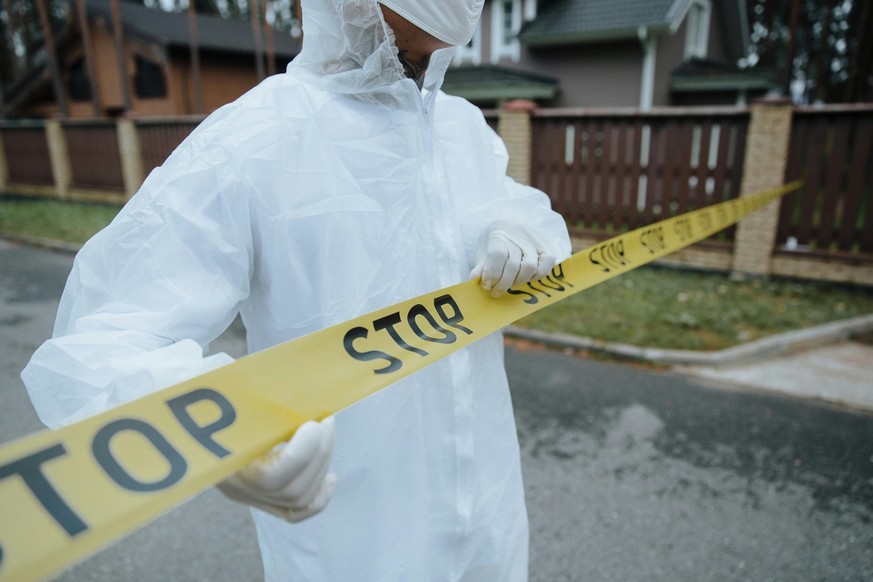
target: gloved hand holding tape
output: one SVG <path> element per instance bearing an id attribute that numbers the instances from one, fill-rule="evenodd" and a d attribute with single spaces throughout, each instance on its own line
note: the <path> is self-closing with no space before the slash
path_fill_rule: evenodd
<path id="1" fill-rule="evenodd" d="M 259 493 L 262 480 L 271 488 L 284 475 L 244 475 L 225 481 L 288 437 L 307 421 L 325 419 L 394 382 L 539 309 L 706 238 L 775 199 L 800 187 L 797 182 L 758 194 L 700 209 L 612 238 L 572 256 L 537 281 L 517 286 L 495 299 L 472 280 L 411 299 L 241 359 L 236 362 L 64 428 L 39 433 L 0 447 L 0 580 L 34 580 L 48 576 L 80 560 L 213 484 L 224 482 L 237 495 L 297 518 L 318 507 L 320 496 L 330 495 L 309 486 L 267 499 Z M 523 245 L 524 234 L 498 229 L 487 245 Z M 311 482 L 323 483 L 327 464 L 322 458 Z M 283 467 L 296 465 L 291 458 Z"/>

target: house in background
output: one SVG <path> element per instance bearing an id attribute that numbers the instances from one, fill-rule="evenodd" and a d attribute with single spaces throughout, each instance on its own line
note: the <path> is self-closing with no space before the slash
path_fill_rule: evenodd
<path id="1" fill-rule="evenodd" d="M 120 1 L 126 63 L 128 74 L 127 84 L 131 102 L 131 116 L 172 116 L 196 113 L 187 16 L 185 12 L 166 12 Z M 258 82 L 253 31 L 250 23 L 225 19 L 215 16 L 197 15 L 197 24 L 203 113 L 208 113 L 240 96 Z M 88 27 L 95 56 L 97 78 L 96 83 L 103 116 L 114 117 L 124 113 L 124 102 L 112 28 L 109 0 L 86 0 Z M 59 65 L 71 119 L 94 117 L 82 39 L 72 1 L 68 18 L 63 29 L 57 33 Z M 5 102 L 8 117 L 21 118 L 54 117 L 58 114 L 48 68 L 44 62 L 6 91 Z M 299 51 L 298 43 L 286 34 L 276 34 L 271 43 L 276 70 L 281 71 Z"/>
<path id="2" fill-rule="evenodd" d="M 736 63 L 747 54 L 749 35 L 745 0 L 538 0 L 489 0 L 485 5 L 480 25 L 471 43 L 459 50 L 445 80 L 444 91 L 468 98 L 483 106 L 494 106 L 514 98 L 530 99 L 551 107 L 636 107 L 644 109 L 674 105 L 736 105 L 772 90 L 776 85 L 768 78 L 739 68 Z"/>
<path id="3" fill-rule="evenodd" d="M 655 106 L 740 105 L 775 88 L 776 84 L 761 74 L 741 69 L 736 63 L 747 53 L 749 32 L 745 0 L 486 0 L 480 24 L 471 42 L 458 50 L 443 87 L 446 92 L 465 97 L 484 107 L 492 107 L 513 99 L 524 98 L 552 107 L 624 107 L 648 109 Z M 120 2 L 132 116 L 170 116 L 196 113 L 187 14 L 148 9 L 133 2 Z M 198 14 L 197 23 L 201 75 L 202 113 L 208 113 L 242 94 L 258 82 L 254 36 L 250 23 Z M 112 32 L 109 0 L 86 0 L 89 33 L 95 55 L 101 115 L 111 117 L 125 114 L 121 82 Z M 94 117 L 83 46 L 72 0 L 68 19 L 57 38 L 61 72 L 71 118 Z M 8 117 L 28 118 L 58 115 L 47 65 L 43 64 L 6 90 L 4 98 Z M 287 34 L 276 34 L 271 42 L 276 70 L 281 70 L 299 51 L 299 43 Z"/>

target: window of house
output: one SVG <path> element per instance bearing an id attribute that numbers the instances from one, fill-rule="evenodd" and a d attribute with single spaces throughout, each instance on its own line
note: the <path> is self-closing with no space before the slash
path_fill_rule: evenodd
<path id="1" fill-rule="evenodd" d="M 455 55 L 453 60 L 454 64 L 459 65 L 466 63 L 471 63 L 478 66 L 481 62 L 482 47 L 481 28 L 481 23 L 475 31 L 471 41 L 466 45 L 462 47 L 458 47 L 455 52 Z"/>
<path id="2" fill-rule="evenodd" d="M 86 69 L 84 58 L 80 58 L 74 62 L 69 71 L 68 86 L 69 95 L 72 101 L 85 101 L 91 99 L 91 91 Z"/>
<path id="3" fill-rule="evenodd" d="M 495 63 L 503 59 L 509 59 L 517 63 L 520 57 L 520 47 L 517 36 L 522 24 L 522 0 L 496 0 L 492 6 L 492 40 L 491 61 Z"/>
<path id="4" fill-rule="evenodd" d="M 166 88 L 166 82 L 162 66 L 136 54 L 135 59 L 135 72 L 134 83 L 136 95 L 141 98 L 154 98 L 165 97 L 167 93 Z"/>
<path id="5" fill-rule="evenodd" d="M 706 57 L 709 38 L 709 32 L 711 5 L 709 1 L 697 0 L 690 7 L 686 20 L 686 28 L 685 59 L 695 57 L 702 58 Z"/>

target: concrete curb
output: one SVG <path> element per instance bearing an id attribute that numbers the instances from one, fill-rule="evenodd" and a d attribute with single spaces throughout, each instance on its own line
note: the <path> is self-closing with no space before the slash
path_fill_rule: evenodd
<path id="1" fill-rule="evenodd" d="M 829 344 L 843 340 L 854 334 L 873 331 L 873 314 L 775 335 L 720 351 L 708 352 L 641 347 L 563 334 L 556 334 L 510 326 L 503 331 L 506 336 L 534 341 L 559 347 L 593 351 L 624 358 L 647 361 L 658 364 L 721 367 L 765 359 L 817 346 Z"/>
<path id="2" fill-rule="evenodd" d="M 35 237 L 0 234 L 0 239 L 12 243 L 30 246 L 70 254 L 76 254 L 82 248 L 81 244 L 63 242 L 51 239 L 47 239 Z"/>

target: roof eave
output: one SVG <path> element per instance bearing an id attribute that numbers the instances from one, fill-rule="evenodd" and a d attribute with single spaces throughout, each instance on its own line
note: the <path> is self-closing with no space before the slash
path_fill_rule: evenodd
<path id="1" fill-rule="evenodd" d="M 448 94 L 458 96 L 471 101 L 500 101 L 514 99 L 529 99 L 533 100 L 540 99 L 544 100 L 553 99 L 557 93 L 557 87 L 532 86 L 520 87 L 505 86 L 459 87 L 444 86 L 442 90 Z"/>
<path id="2" fill-rule="evenodd" d="M 729 91 L 738 90 L 748 90 L 753 89 L 770 90 L 778 86 L 775 82 L 766 79 L 741 77 L 723 77 L 716 79 L 687 79 L 677 78 L 671 79 L 669 84 L 671 90 L 681 92 Z"/>

